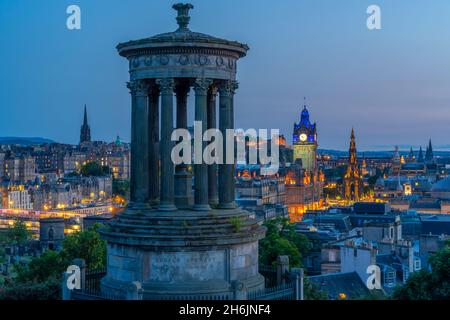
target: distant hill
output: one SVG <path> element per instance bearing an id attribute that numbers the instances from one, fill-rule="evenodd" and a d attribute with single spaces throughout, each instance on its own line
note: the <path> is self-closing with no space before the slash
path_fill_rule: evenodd
<path id="1" fill-rule="evenodd" d="M 53 143 L 54 141 L 49 139 L 38 137 L 0 137 L 0 144 L 7 145 L 25 145 L 23 146 L 40 144 Z"/>

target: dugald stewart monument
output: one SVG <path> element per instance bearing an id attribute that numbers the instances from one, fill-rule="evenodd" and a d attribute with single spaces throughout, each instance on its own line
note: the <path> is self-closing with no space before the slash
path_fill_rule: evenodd
<path id="1" fill-rule="evenodd" d="M 182 164 L 175 166 L 171 158 L 171 152 L 174 144 L 171 140 L 173 129 L 188 128 L 187 112 L 195 112 L 195 120 L 202 123 L 203 132 L 210 128 L 217 128 L 225 135 L 226 129 L 234 129 L 234 94 L 238 86 L 236 81 L 237 61 L 246 55 L 248 49 L 247 45 L 191 31 L 189 25 L 191 4 L 179 4 L 172 6 L 177 12 L 178 30 L 147 38 L 121 43 L 117 46 L 119 54 L 128 60 L 130 79 L 128 86 L 131 96 L 131 200 L 126 210 L 101 231 L 102 236 L 107 242 L 107 274 L 102 280 L 101 285 L 103 293 L 125 296 L 130 288 L 138 287 L 143 299 L 167 299 L 200 298 L 209 299 L 232 298 L 237 286 L 250 292 L 264 288 L 264 277 L 258 273 L 258 241 L 264 237 L 265 229 L 257 224 L 250 213 L 239 208 L 235 203 L 234 164 L 207 165 L 203 163 L 190 166 Z M 187 97 L 192 88 L 195 96 L 195 105 L 189 107 Z"/>

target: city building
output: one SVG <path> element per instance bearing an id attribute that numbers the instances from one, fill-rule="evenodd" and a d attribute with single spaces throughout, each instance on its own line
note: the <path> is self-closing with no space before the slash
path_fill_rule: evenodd
<path id="1" fill-rule="evenodd" d="M 305 104 L 304 106 L 301 115 L 299 123 L 294 123 L 293 137 L 294 163 L 297 159 L 301 159 L 301 163 L 302 167 L 305 171 L 311 172 L 315 172 L 317 168 L 317 148 L 318 144 L 317 139 L 317 132 L 316 123 L 312 124 L 310 120 L 309 112 Z"/>
<path id="2" fill-rule="evenodd" d="M 273 175 L 261 175 L 261 165 L 251 165 L 237 164 L 235 181 L 236 203 L 244 209 L 255 213 L 258 220 L 266 220 L 281 216 L 281 217 L 288 216 L 288 209 L 286 205 L 285 178 L 278 173 Z"/>
<path id="3" fill-rule="evenodd" d="M 303 214 L 308 210 L 320 209 L 323 205 L 323 190 L 325 179 L 323 172 L 316 170 L 316 172 L 312 172 L 304 170 L 298 160 L 297 162 L 285 168 L 284 169 L 286 201 L 291 221 L 296 222 L 301 221 Z"/>
<path id="4" fill-rule="evenodd" d="M 2 207 L 10 209 L 22 209 L 29 210 L 33 209 L 33 206 L 31 193 L 25 185 L 10 184 L 1 188 L 3 189 L 2 196 Z"/>
<path id="5" fill-rule="evenodd" d="M 293 136 L 293 158 L 291 163 L 286 164 L 282 171 L 285 178 L 286 190 L 286 203 L 291 221 L 301 221 L 302 215 L 309 209 L 317 209 L 323 207 L 323 190 L 325 179 L 323 172 L 319 168 L 317 162 L 317 154 L 318 140 L 316 123 L 312 124 L 310 120 L 310 114 L 305 104 L 301 113 L 299 124 L 294 122 Z"/>

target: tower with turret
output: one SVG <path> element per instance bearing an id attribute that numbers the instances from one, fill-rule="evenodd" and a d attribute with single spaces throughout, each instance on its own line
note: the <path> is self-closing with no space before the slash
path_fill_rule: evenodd
<path id="1" fill-rule="evenodd" d="M 317 145 L 318 147 L 317 138 L 316 123 L 312 124 L 309 117 L 309 112 L 305 104 L 304 105 L 299 123 L 294 123 L 293 137 L 294 163 L 297 159 L 301 159 L 303 169 L 309 172 L 315 172 L 316 167 L 316 163 Z"/>

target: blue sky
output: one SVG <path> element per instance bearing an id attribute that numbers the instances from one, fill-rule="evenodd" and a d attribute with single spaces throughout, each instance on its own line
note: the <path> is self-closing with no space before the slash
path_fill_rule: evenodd
<path id="1" fill-rule="evenodd" d="M 235 99 L 236 128 L 278 128 L 290 138 L 294 121 L 298 121 L 304 96 L 310 106 L 311 119 L 317 121 L 320 148 L 347 149 L 351 126 L 355 127 L 358 150 L 392 149 L 395 144 L 407 146 L 425 146 L 430 136 L 437 149 L 450 148 L 450 0 L 398 0 L 394 1 L 364 0 L 283 0 L 279 1 L 265 0 L 192 0 L 195 7 L 191 12 L 191 30 L 246 43 L 251 47 L 249 53 L 238 65 L 239 90 Z M 87 103 L 93 139 L 112 141 L 117 133 L 127 141 L 130 135 L 130 97 L 124 83 L 128 80 L 127 61 L 116 53 L 115 46 L 120 42 L 176 30 L 175 11 L 170 8 L 175 1 L 157 0 L 70 0 L 0 0 L 0 38 L 2 45 L 0 52 L 0 136 L 41 136 L 68 143 L 78 143 L 83 104 Z M 82 30 L 70 31 L 66 28 L 66 7 L 74 3 L 81 7 Z M 381 7 L 382 30 L 369 31 L 366 26 L 366 9 L 372 3 Z"/>

